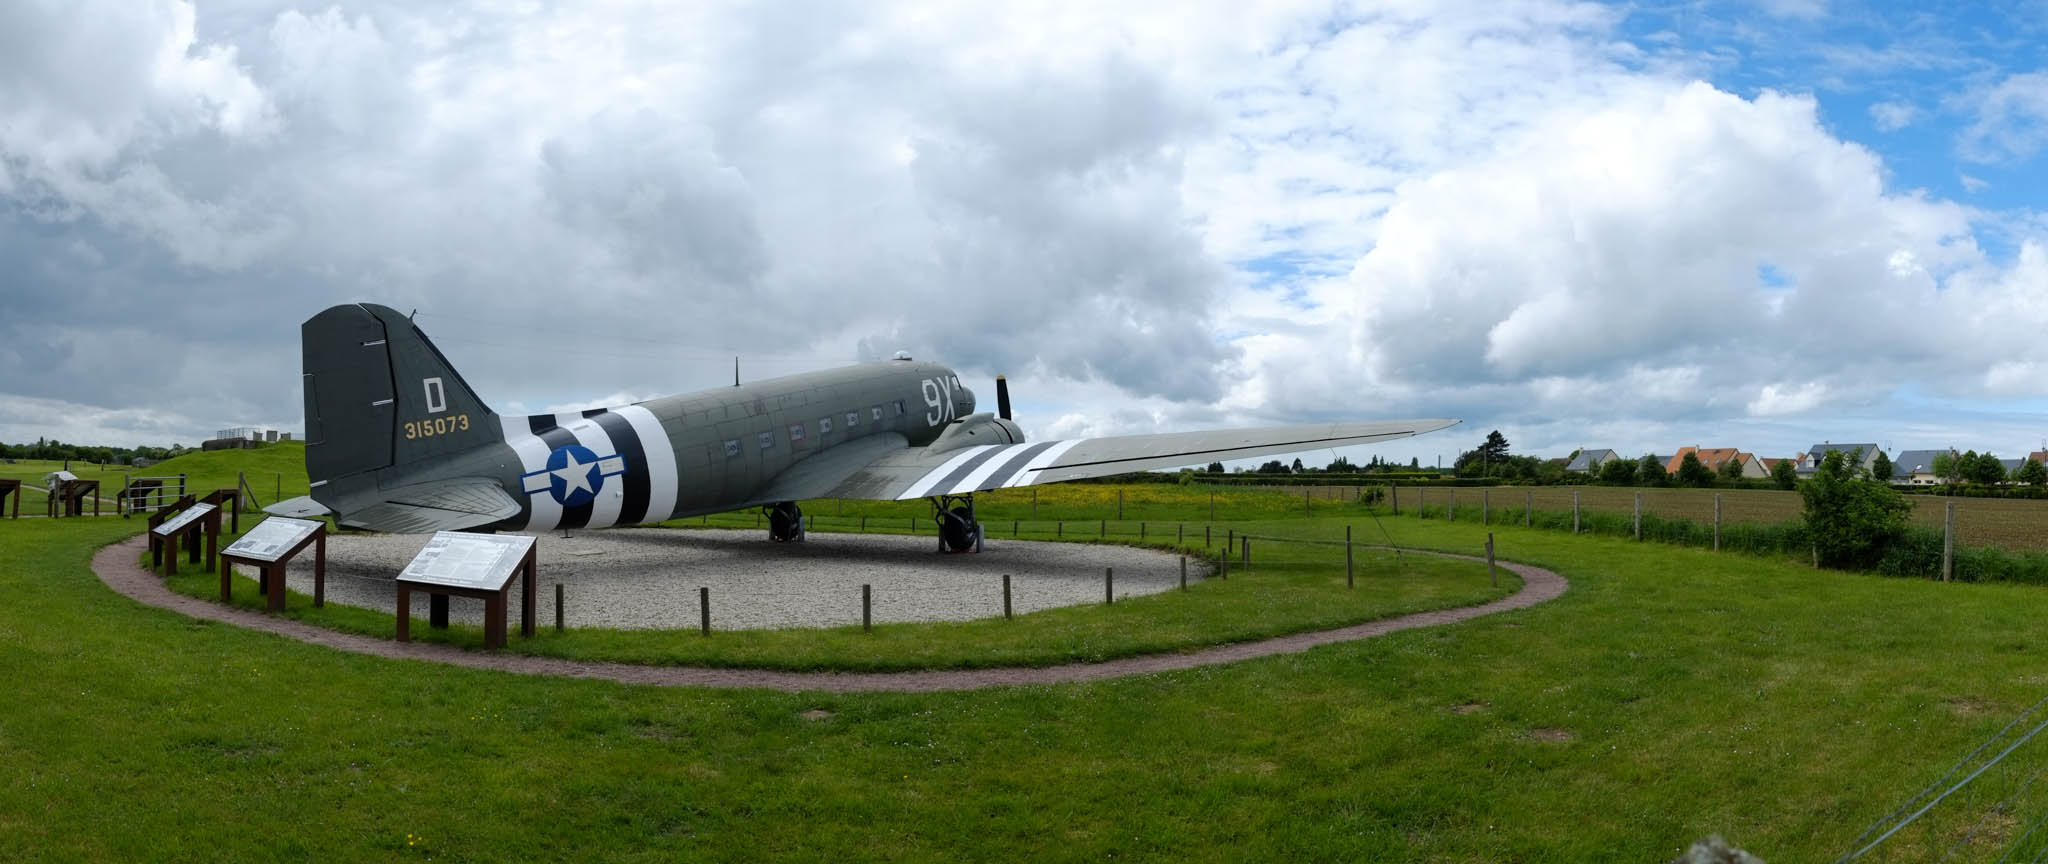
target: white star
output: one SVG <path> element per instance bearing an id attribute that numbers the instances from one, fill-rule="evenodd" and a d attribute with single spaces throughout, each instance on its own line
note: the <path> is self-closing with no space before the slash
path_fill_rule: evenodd
<path id="1" fill-rule="evenodd" d="M 567 497 L 579 490 L 594 493 L 594 489 L 590 484 L 590 474 L 596 463 L 580 463 L 573 452 L 564 453 L 567 464 L 562 469 L 555 469 L 552 473 L 566 485 L 562 496 Z"/>

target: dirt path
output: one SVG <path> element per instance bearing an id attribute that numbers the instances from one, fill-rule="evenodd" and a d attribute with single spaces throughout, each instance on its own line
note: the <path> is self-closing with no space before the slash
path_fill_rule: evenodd
<path id="1" fill-rule="evenodd" d="M 602 679 L 631 684 L 837 692 L 928 692 L 1091 681 L 1211 665 L 1304 651 L 1315 646 L 1369 638 L 1403 630 L 1459 622 L 1494 613 L 1530 607 L 1562 595 L 1569 585 L 1562 577 L 1547 569 L 1503 562 L 1499 565 L 1519 575 L 1525 583 L 1518 593 L 1482 605 L 1413 614 L 1329 630 L 1290 635 L 1254 642 L 1228 644 L 1181 653 L 1147 655 L 1102 662 L 1053 666 L 876 673 L 795 672 L 581 662 L 557 658 L 476 652 L 445 645 L 404 643 L 339 632 L 251 610 L 229 607 L 172 592 L 138 563 L 146 540 L 140 536 L 99 549 L 93 560 L 93 571 L 112 589 L 139 602 L 195 617 L 278 634 L 313 644 L 372 656 L 421 660 L 527 674 Z M 1421 553 L 1469 559 L 1473 556 Z"/>

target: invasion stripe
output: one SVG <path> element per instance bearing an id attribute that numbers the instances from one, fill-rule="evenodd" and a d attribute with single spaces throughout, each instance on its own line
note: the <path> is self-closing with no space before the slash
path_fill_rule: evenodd
<path id="1" fill-rule="evenodd" d="M 1034 484 L 1038 475 L 1076 445 L 1087 439 L 1076 439 L 1067 441 L 1053 442 L 1053 446 L 1032 459 L 1018 474 L 1005 484 L 1006 487 L 1026 486 Z"/>
<path id="2" fill-rule="evenodd" d="M 660 421 L 651 410 L 638 404 L 617 409 L 616 413 L 630 423 L 642 445 L 649 481 L 648 506 L 643 518 L 647 522 L 663 521 L 673 516 L 679 509 L 680 475 L 676 461 L 674 447 Z"/>
<path id="3" fill-rule="evenodd" d="M 556 426 L 554 415 L 546 414 L 542 415 L 531 415 L 526 418 L 528 429 L 533 435 L 539 435 Z"/>
<path id="4" fill-rule="evenodd" d="M 532 417 L 499 416 L 500 423 L 505 441 L 519 458 L 522 474 L 544 470 L 549 452 L 546 443 L 530 432 Z M 522 509 L 521 530 L 533 532 L 545 531 L 553 528 L 560 519 L 560 506 L 546 493 L 534 495 L 521 495 L 519 499 Z"/>
<path id="5" fill-rule="evenodd" d="M 981 453 L 961 464 L 931 488 L 928 494 L 954 494 L 961 481 L 971 475 L 985 464 L 991 462 L 998 456 L 1008 452 L 1015 453 L 1016 445 L 992 445 L 993 449 Z"/>
<path id="6" fill-rule="evenodd" d="M 1019 471 L 1032 459 L 1058 442 L 1040 442 L 1024 445 L 1019 448 L 1014 456 L 1008 458 L 993 471 L 980 478 L 974 478 L 976 490 L 1001 488 L 1006 481 Z"/>
<path id="7" fill-rule="evenodd" d="M 901 494 L 897 495 L 897 500 L 909 500 L 922 497 L 937 484 L 939 478 L 946 476 L 960 465 L 988 451 L 994 450 L 999 445 L 979 445 L 967 449 L 926 474 Z"/>
<path id="8" fill-rule="evenodd" d="M 611 482 L 624 481 L 624 497 L 614 524 L 635 525 L 645 521 L 650 501 L 650 483 L 648 466 L 642 441 L 633 427 L 625 418 L 613 413 L 605 413 L 593 417 L 594 421 L 610 438 L 625 462 L 625 474 L 608 480 L 607 485 Z"/>

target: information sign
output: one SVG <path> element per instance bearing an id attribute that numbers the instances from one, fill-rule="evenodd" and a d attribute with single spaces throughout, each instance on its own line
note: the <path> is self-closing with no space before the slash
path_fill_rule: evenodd
<path id="1" fill-rule="evenodd" d="M 163 522 L 151 531 L 159 537 L 168 537 L 188 527 L 216 509 L 212 504 L 195 504 Z"/>
<path id="2" fill-rule="evenodd" d="M 256 525 L 223 552 L 236 558 L 265 562 L 274 562 L 296 547 L 315 531 L 323 527 L 321 522 L 282 517 L 271 517 Z"/>
<path id="3" fill-rule="evenodd" d="M 485 591 L 502 589 L 534 545 L 534 537 L 514 535 L 488 535 L 439 531 L 397 577 L 401 581 Z"/>

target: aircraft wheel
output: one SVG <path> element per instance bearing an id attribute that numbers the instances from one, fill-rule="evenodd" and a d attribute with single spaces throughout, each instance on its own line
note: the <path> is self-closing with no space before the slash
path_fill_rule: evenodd
<path id="1" fill-rule="evenodd" d="M 976 527 L 966 507 L 954 507 L 941 522 L 941 537 L 947 550 L 954 552 L 968 552 L 974 549 L 976 537 Z"/>
<path id="2" fill-rule="evenodd" d="M 769 533 L 771 541 L 782 542 L 799 541 L 803 539 L 801 508 L 795 502 L 782 502 L 769 509 Z"/>

